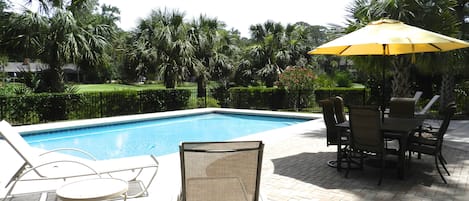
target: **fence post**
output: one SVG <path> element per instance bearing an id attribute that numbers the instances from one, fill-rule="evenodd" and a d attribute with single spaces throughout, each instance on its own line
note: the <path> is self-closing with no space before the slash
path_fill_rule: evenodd
<path id="1" fill-rule="evenodd" d="M 101 119 L 103 116 L 103 101 L 102 92 L 99 92 L 99 101 L 100 115 Z"/>

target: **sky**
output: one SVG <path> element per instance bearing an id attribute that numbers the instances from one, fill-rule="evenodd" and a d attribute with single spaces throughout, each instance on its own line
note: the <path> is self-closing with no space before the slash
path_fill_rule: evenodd
<path id="1" fill-rule="evenodd" d="M 225 0 L 99 0 L 100 4 L 105 4 L 114 6 L 119 8 L 121 12 L 120 16 L 121 20 L 117 24 L 123 29 L 129 31 L 136 27 L 139 19 L 147 18 L 152 10 L 161 9 L 176 9 L 186 14 L 186 20 L 191 20 L 201 14 L 223 21 L 228 29 L 234 28 L 240 31 L 242 36 L 249 37 L 249 26 L 256 24 L 263 23 L 270 20 L 284 24 L 303 21 L 312 25 L 327 25 L 331 23 L 340 25 L 344 25 L 347 13 L 345 8 L 354 0 L 233 0 L 229 1 Z M 24 2 L 24 0 L 11 0 L 14 2 Z"/>

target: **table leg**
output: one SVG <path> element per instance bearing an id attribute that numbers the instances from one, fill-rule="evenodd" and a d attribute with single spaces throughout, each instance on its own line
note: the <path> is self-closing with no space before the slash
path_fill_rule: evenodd
<path id="1" fill-rule="evenodd" d="M 405 153 L 407 150 L 407 139 L 406 137 L 403 137 L 399 138 L 399 148 L 398 165 L 398 176 L 400 179 L 404 179 L 405 178 L 405 174 L 406 162 Z"/>
<path id="2" fill-rule="evenodd" d="M 342 154 L 341 145 L 342 147 L 341 142 L 341 136 L 342 132 L 341 129 L 338 129 L 338 138 L 337 155 L 337 171 L 340 171 L 341 169 Z"/>

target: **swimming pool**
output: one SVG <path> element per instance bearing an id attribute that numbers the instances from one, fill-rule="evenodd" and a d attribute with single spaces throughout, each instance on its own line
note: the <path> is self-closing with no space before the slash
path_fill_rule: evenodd
<path id="1" fill-rule="evenodd" d="M 82 149 L 91 153 L 99 159 L 107 159 L 149 154 L 153 154 L 159 156 L 172 153 L 177 152 L 179 143 L 183 141 L 225 141 L 260 132 L 292 125 L 310 120 L 309 119 L 299 118 L 275 117 L 240 114 L 214 113 L 204 113 L 202 114 L 192 115 L 114 124 L 71 129 L 64 129 L 39 133 L 24 136 L 26 140 L 31 146 L 49 150 L 64 147 L 70 147 Z"/>

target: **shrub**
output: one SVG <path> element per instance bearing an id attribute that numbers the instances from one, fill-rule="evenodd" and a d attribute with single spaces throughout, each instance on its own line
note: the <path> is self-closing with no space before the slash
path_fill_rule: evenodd
<path id="1" fill-rule="evenodd" d="M 314 87 L 314 80 L 316 79 L 314 74 L 312 70 L 308 68 L 302 67 L 287 67 L 285 71 L 279 76 L 278 86 L 282 88 L 285 88 L 289 90 L 304 90 L 313 89 Z"/>
<path id="2" fill-rule="evenodd" d="M 346 71 L 340 71 L 335 73 L 335 80 L 337 84 L 338 87 L 350 87 L 352 84 L 351 75 Z"/>
<path id="3" fill-rule="evenodd" d="M 312 98 L 314 87 L 314 82 L 316 78 L 312 70 L 308 68 L 302 67 L 287 67 L 285 71 L 279 76 L 278 86 L 282 88 L 287 89 L 290 97 L 295 97 L 289 99 L 289 105 L 291 104 L 296 111 L 299 108 L 304 108 L 309 107 L 311 98 Z"/>

